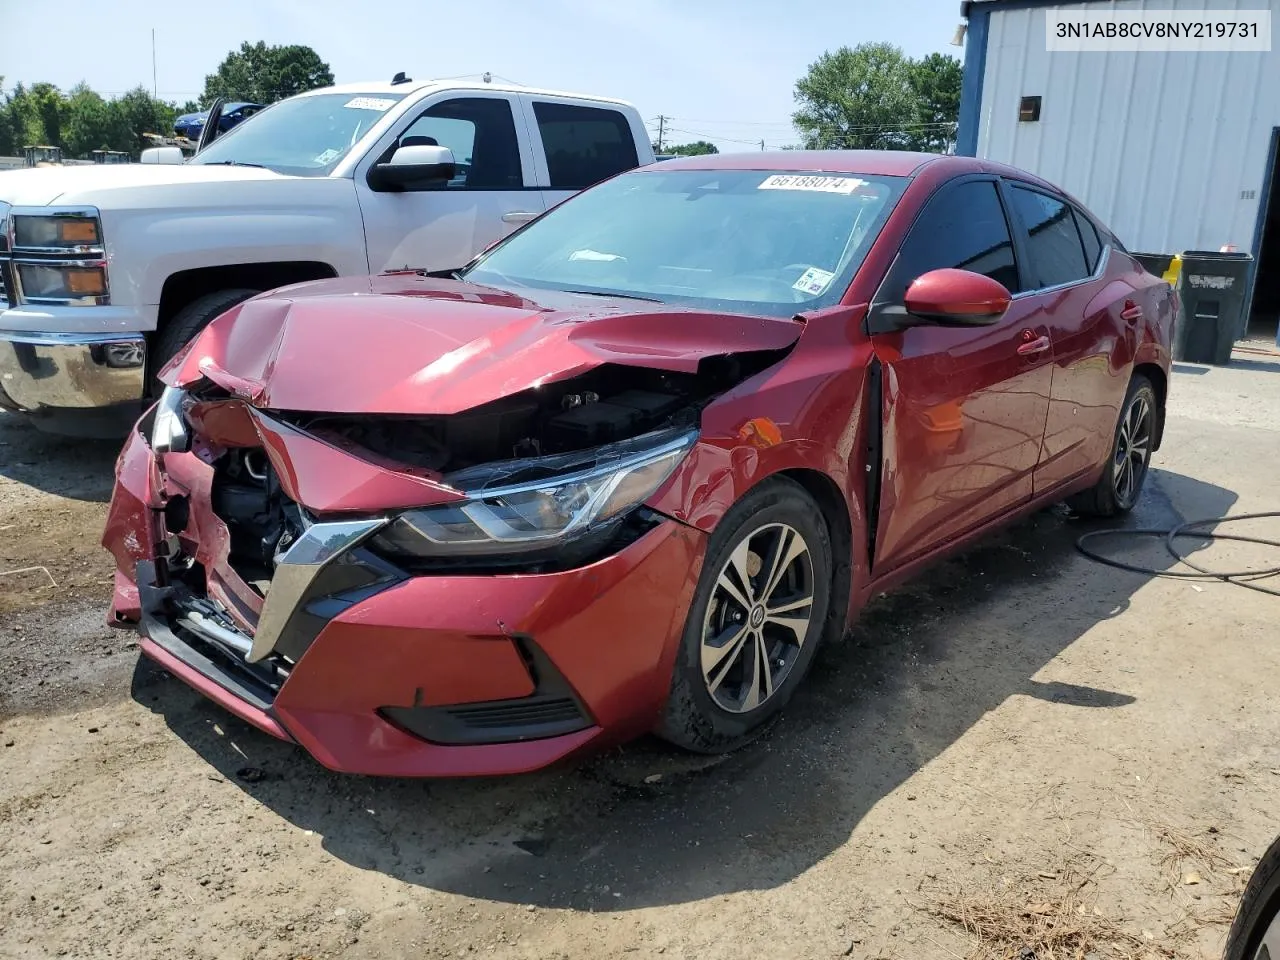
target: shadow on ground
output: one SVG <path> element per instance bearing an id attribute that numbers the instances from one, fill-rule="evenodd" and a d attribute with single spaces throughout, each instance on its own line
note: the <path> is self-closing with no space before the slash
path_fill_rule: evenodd
<path id="1" fill-rule="evenodd" d="M 41 491 L 72 499 L 93 502 L 108 502 L 112 490 L 115 460 L 121 446 L 121 440 L 106 441 L 64 437 L 45 433 L 36 428 L 27 417 L 0 412 L 0 476 Z"/>
<path id="2" fill-rule="evenodd" d="M 178 683 L 142 666 L 135 675 L 134 697 L 159 712 L 192 749 L 281 818 L 320 835 L 331 856 L 405 881 L 474 898 L 601 911 L 685 902 L 738 891 L 774 887 L 796 877 L 841 846 L 868 811 L 1011 695 L 1052 701 L 1058 710 L 1122 709 L 1134 699 L 1124 692 L 1033 680 L 1042 667 L 1098 622 L 1121 614 L 1147 578 L 1087 562 L 1074 551 L 1074 539 L 1092 526 L 1056 510 L 1039 514 L 870 605 L 845 643 L 822 651 L 804 690 L 768 735 L 728 758 L 692 758 L 648 740 L 568 770 L 493 781 L 402 782 L 329 774 L 298 750 L 240 724 Z M 1168 527 L 1186 516 L 1226 515 L 1236 498 L 1233 492 L 1156 470 L 1128 527 Z M 1125 557 L 1161 569 L 1171 561 L 1157 544 L 1146 550 Z M 250 784 L 236 775 L 248 765 L 266 774 Z"/>

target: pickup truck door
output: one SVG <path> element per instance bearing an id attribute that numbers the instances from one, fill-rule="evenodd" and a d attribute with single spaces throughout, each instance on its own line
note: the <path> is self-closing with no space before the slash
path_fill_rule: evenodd
<path id="1" fill-rule="evenodd" d="M 535 177 L 532 145 L 517 94 L 468 90 L 445 92 L 424 100 L 396 129 L 381 140 L 355 169 L 355 187 L 363 218 L 370 273 L 409 268 L 440 270 L 461 267 L 480 251 L 544 210 L 543 198 Z M 367 178 L 369 168 L 400 145 L 434 145 L 450 147 L 458 167 L 453 180 L 421 190 L 381 191 L 370 188 Z"/>
<path id="2" fill-rule="evenodd" d="M 520 98 L 532 146 L 537 183 L 545 188 L 542 194 L 545 208 L 549 209 L 582 189 L 637 166 L 640 161 L 636 143 L 647 143 L 648 134 L 637 118 L 607 104 L 585 99 L 559 98 L 553 101 L 535 94 L 521 94 Z"/>

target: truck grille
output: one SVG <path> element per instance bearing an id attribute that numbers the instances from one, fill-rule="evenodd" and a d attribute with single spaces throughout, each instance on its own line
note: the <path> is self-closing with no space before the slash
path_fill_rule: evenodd
<path id="1" fill-rule="evenodd" d="M 7 272 L 8 274 L 8 263 L 4 260 L 0 260 L 0 309 L 8 308 L 9 304 Z"/>

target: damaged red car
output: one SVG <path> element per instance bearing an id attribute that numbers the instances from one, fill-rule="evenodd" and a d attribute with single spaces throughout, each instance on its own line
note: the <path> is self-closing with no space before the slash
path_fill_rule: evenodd
<path id="1" fill-rule="evenodd" d="M 838 640 L 866 600 L 999 524 L 1066 497 L 1082 511 L 1111 516 L 1134 506 L 1163 429 L 1175 300 L 1078 201 L 1031 175 L 975 159 L 888 152 L 794 152 L 677 159 L 624 174 L 563 203 L 448 277 L 407 272 L 286 287 L 243 302 L 213 322 L 161 374 L 165 390 L 123 448 L 104 543 L 118 562 L 110 620 L 139 629 L 144 654 L 230 711 L 340 771 L 406 777 L 523 772 L 651 730 L 691 750 L 723 751 L 747 740 L 797 692 L 821 644 Z"/>

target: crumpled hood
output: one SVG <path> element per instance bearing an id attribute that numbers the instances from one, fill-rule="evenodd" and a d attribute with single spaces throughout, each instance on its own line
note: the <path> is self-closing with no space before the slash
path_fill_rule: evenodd
<path id="1" fill-rule="evenodd" d="M 248 181 L 292 179 L 262 168 L 185 163 L 172 165 L 156 164 L 99 164 L 12 170 L 0 177 L 0 201 L 17 206 L 44 206 L 55 202 L 91 204 L 107 210 L 111 207 L 111 191 L 123 188 L 150 187 L 211 183 L 241 183 Z"/>
<path id="2" fill-rule="evenodd" d="M 260 408 L 331 413 L 408 414 L 450 414 L 610 363 L 696 373 L 700 359 L 716 355 L 788 348 L 804 328 L 799 321 L 707 312 L 636 301 L 531 290 L 534 300 L 490 288 L 408 274 L 391 274 L 368 278 L 347 278 L 285 287 L 245 302 L 218 318 L 160 375 L 165 383 L 183 387 L 204 377 Z"/>

